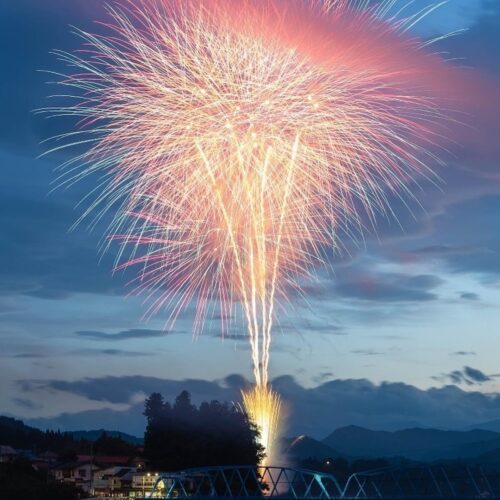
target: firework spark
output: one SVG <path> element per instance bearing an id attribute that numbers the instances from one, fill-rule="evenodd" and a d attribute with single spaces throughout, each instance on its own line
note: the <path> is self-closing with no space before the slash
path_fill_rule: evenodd
<path id="1" fill-rule="evenodd" d="M 268 380 L 272 328 L 278 305 L 286 303 L 291 289 L 300 291 L 302 282 L 327 260 L 324 248 L 338 248 L 341 234 L 349 233 L 366 216 L 373 222 L 377 213 L 388 211 L 386 192 L 410 194 L 409 184 L 420 176 L 431 176 L 445 112 L 437 83 L 449 76 L 443 63 L 404 32 L 420 16 L 390 18 L 396 0 L 387 0 L 371 7 L 363 0 L 205 0 L 143 0 L 110 9 L 113 21 L 107 26 L 110 36 L 79 33 L 87 43 L 81 53 L 58 55 L 73 69 L 62 81 L 76 100 L 73 105 L 50 109 L 51 113 L 80 117 L 80 130 L 62 137 L 65 143 L 90 147 L 66 164 L 64 183 L 101 171 L 103 188 L 85 213 L 97 213 L 97 219 L 111 210 L 115 217 L 109 229 L 110 240 L 120 242 L 116 268 L 140 266 L 136 286 L 148 294 L 150 315 L 167 310 L 169 327 L 189 304 L 196 304 L 195 332 L 201 331 L 206 314 L 216 303 L 223 319 L 240 310 L 245 321 L 251 348 L 255 388 L 243 394 L 245 409 L 260 428 L 269 458 L 279 423 L 280 401 Z"/>

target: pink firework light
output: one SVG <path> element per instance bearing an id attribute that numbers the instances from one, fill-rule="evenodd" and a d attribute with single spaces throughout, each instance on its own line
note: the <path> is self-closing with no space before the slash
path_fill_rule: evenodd
<path id="1" fill-rule="evenodd" d="M 269 367 L 273 325 L 280 305 L 288 302 L 291 288 L 302 294 L 301 284 L 321 266 L 328 265 L 324 249 L 341 247 L 340 234 L 350 234 L 352 225 L 361 227 L 364 216 L 374 225 L 378 213 L 391 213 L 388 192 L 406 199 L 418 179 L 435 177 L 433 170 L 448 143 L 464 89 L 476 84 L 465 71 L 451 66 L 407 31 L 426 11 L 406 18 L 395 10 L 396 1 L 332 0 L 142 0 L 138 2 L 125 1 L 110 9 L 112 21 L 106 25 L 110 36 L 80 33 L 87 45 L 79 54 L 58 54 L 73 70 L 60 82 L 74 94 L 76 104 L 48 110 L 52 113 L 81 117 L 80 130 L 61 137 L 69 143 L 90 147 L 65 164 L 65 183 L 99 171 L 103 175 L 103 187 L 84 215 L 114 213 L 108 235 L 120 243 L 116 269 L 138 267 L 137 288 L 150 299 L 149 316 L 167 310 L 169 328 L 189 304 L 196 303 L 195 332 L 201 331 L 208 310 L 216 303 L 223 319 L 240 310 L 247 328 L 256 387 L 243 394 L 246 411 L 260 427 L 269 462 L 279 426 L 280 401 L 269 385 Z"/>

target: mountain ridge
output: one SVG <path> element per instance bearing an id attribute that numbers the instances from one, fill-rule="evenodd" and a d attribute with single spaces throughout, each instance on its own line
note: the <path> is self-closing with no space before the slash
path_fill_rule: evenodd
<path id="1" fill-rule="evenodd" d="M 430 461 L 444 459 L 473 458 L 500 447 L 500 433 L 492 431 L 477 429 L 464 431 L 429 429 L 420 427 L 395 431 L 376 431 L 357 426 L 345 426 L 335 430 L 322 440 L 322 443 L 336 450 L 340 453 L 362 458 L 395 457 L 402 457 L 414 460 Z"/>

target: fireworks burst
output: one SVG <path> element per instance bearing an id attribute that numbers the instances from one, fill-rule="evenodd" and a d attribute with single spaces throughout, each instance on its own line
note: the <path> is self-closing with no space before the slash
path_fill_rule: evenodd
<path id="1" fill-rule="evenodd" d="M 108 37 L 79 33 L 87 43 L 81 53 L 58 55 L 73 69 L 62 81 L 76 100 L 73 105 L 50 109 L 51 113 L 80 117 L 81 130 L 63 136 L 65 146 L 86 144 L 89 148 L 66 164 L 64 183 L 95 172 L 103 172 L 103 188 L 88 209 L 99 217 L 111 210 L 115 217 L 109 229 L 110 239 L 120 243 L 117 268 L 140 266 L 136 286 L 148 294 L 151 315 L 167 310 L 169 327 L 189 304 L 196 304 L 195 331 L 201 331 L 206 314 L 216 303 L 222 318 L 230 318 L 237 309 L 243 312 L 251 348 L 255 388 L 242 395 L 249 416 L 259 425 L 269 458 L 279 424 L 280 402 L 268 379 L 272 327 L 277 308 L 325 259 L 325 249 L 339 246 L 339 234 L 349 232 L 352 224 L 361 226 L 362 212 L 374 221 L 375 213 L 387 211 L 386 192 L 410 194 L 408 186 L 418 176 L 432 174 L 426 165 L 434 164 L 444 108 L 433 93 L 433 83 L 444 77 L 445 67 L 438 58 L 423 51 L 423 45 L 404 33 L 421 16 L 390 18 L 396 0 L 388 0 L 371 7 L 363 0 L 205 0 L 143 0 L 109 9 L 113 20 Z"/>

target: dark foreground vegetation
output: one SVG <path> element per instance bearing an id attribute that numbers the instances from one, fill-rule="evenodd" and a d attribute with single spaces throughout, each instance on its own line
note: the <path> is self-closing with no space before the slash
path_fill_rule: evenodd
<path id="1" fill-rule="evenodd" d="M 84 492 L 72 484 L 55 481 L 49 474 L 48 471 L 35 470 L 30 462 L 24 459 L 19 459 L 9 463 L 0 463 L 0 500 L 75 500 L 81 498 Z"/>

